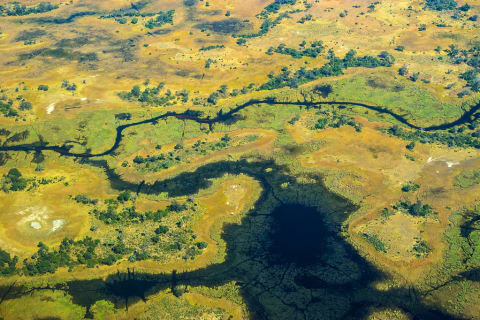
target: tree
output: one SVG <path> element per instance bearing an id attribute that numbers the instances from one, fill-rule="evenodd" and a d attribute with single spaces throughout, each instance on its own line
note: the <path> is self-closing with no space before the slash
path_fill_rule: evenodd
<path id="1" fill-rule="evenodd" d="M 130 191 L 126 190 L 122 192 L 118 195 L 117 200 L 121 202 L 123 202 L 131 200 L 131 195 Z"/>
<path id="2" fill-rule="evenodd" d="M 215 105 L 217 104 L 219 96 L 218 92 L 216 92 L 212 93 L 207 99 L 207 103 L 208 102 Z"/>
<path id="3" fill-rule="evenodd" d="M 108 255 L 104 258 L 102 259 L 101 263 L 107 265 L 111 266 L 112 265 L 117 261 L 115 260 L 117 260 L 115 255 L 114 254 L 110 254 Z"/>
<path id="4" fill-rule="evenodd" d="M 402 66 L 398 71 L 399 75 L 404 76 L 408 73 L 408 69 L 404 66 Z"/>
<path id="5" fill-rule="evenodd" d="M 198 242 L 194 244 L 196 245 L 198 249 L 205 249 L 208 245 L 208 243 L 204 241 L 200 241 L 202 242 Z"/>
<path id="6" fill-rule="evenodd" d="M 225 133 L 224 137 L 221 138 L 221 141 L 228 143 L 231 139 L 228 134 L 229 133 Z"/>
<path id="7" fill-rule="evenodd" d="M 395 59 L 391 54 L 386 51 L 382 51 L 378 56 L 379 57 L 386 61 L 388 66 L 392 65 L 395 61 Z"/>
<path id="8" fill-rule="evenodd" d="M 456 8 L 457 6 L 457 4 L 455 0 L 427 0 L 426 3 L 427 7 L 433 10 L 441 11 L 444 10 L 452 10 Z"/>
<path id="9" fill-rule="evenodd" d="M 313 91 L 316 93 L 317 93 L 321 94 L 323 98 L 329 97 L 327 96 L 334 91 L 331 85 L 329 84 L 324 84 L 322 85 L 317 85 L 315 86 Z"/>
<path id="10" fill-rule="evenodd" d="M 30 102 L 23 100 L 20 104 L 19 109 L 22 110 L 31 110 L 32 108 L 32 104 Z"/>
<path id="11" fill-rule="evenodd" d="M 227 85 L 223 84 L 218 91 L 219 93 L 223 95 L 227 95 L 228 92 Z"/>
<path id="12" fill-rule="evenodd" d="M 22 175 L 20 171 L 16 168 L 13 168 L 8 171 L 7 176 L 8 177 L 11 179 L 17 179 L 21 177 Z"/>
<path id="13" fill-rule="evenodd" d="M 159 235 L 162 234 L 166 234 L 169 230 L 168 226 L 159 225 L 161 226 L 158 227 L 154 230 L 155 234 Z"/>
<path id="14" fill-rule="evenodd" d="M 131 90 L 131 94 L 135 97 L 139 97 L 141 92 L 140 87 L 139 85 L 135 85 Z"/>
<path id="15" fill-rule="evenodd" d="M 470 8 L 470 5 L 467 3 L 463 5 L 458 8 L 459 9 L 462 11 L 466 12 L 470 10 L 471 6 Z"/>
<path id="16" fill-rule="evenodd" d="M 17 191 L 24 190 L 27 186 L 27 180 L 23 178 L 21 173 L 17 168 L 13 168 L 11 169 L 10 169 L 6 176 L 6 182 L 11 184 L 10 185 L 9 190 L 13 191 Z"/>
<path id="17" fill-rule="evenodd" d="M 356 53 L 356 51 L 352 49 L 350 50 L 349 50 L 345 56 L 344 60 L 350 60 L 355 57 Z"/>

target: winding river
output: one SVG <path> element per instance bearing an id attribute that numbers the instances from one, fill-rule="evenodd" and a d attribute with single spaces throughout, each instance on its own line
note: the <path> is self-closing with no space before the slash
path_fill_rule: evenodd
<path id="1" fill-rule="evenodd" d="M 0 146 L 0 151 L 16 151 L 31 152 L 52 151 L 65 156 L 83 158 L 88 158 L 99 157 L 111 154 L 118 148 L 124 136 L 123 131 L 128 128 L 151 123 L 155 123 L 161 120 L 171 117 L 183 120 L 189 120 L 201 123 L 208 124 L 210 128 L 216 123 L 221 123 L 232 119 L 242 110 L 250 106 L 260 104 L 268 104 L 277 106 L 288 105 L 292 105 L 305 106 L 311 108 L 319 108 L 323 105 L 340 105 L 360 107 L 380 113 L 389 115 L 399 122 L 413 129 L 427 131 L 445 130 L 464 124 L 471 123 L 480 117 L 480 102 L 473 106 L 462 114 L 459 118 L 451 122 L 442 124 L 425 127 L 421 127 L 411 123 L 403 116 L 396 113 L 384 107 L 370 105 L 362 103 L 338 101 L 329 101 L 313 102 L 309 101 L 283 102 L 272 99 L 265 99 L 263 100 L 251 100 L 232 109 L 225 113 L 219 112 L 215 118 L 201 117 L 201 112 L 197 111 L 188 110 L 182 113 L 170 112 L 144 120 L 121 125 L 116 128 L 116 136 L 113 145 L 108 149 L 99 153 L 76 153 L 70 151 L 73 146 L 65 144 L 61 146 L 50 146 L 47 142 L 43 143 L 37 143 L 8 146 Z"/>

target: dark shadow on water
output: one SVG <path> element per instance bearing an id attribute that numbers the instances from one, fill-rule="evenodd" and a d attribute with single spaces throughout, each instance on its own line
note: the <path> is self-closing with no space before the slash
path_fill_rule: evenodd
<path id="1" fill-rule="evenodd" d="M 359 254 L 341 234 L 342 224 L 357 207 L 344 198 L 330 192 L 324 187 L 321 177 L 308 174 L 302 177 L 309 183 L 302 183 L 288 171 L 288 167 L 280 165 L 270 160 L 251 160 L 223 161 L 202 166 L 193 172 L 185 173 L 150 185 L 145 183 L 135 184 L 126 182 L 102 161 L 87 161 L 91 164 L 104 167 L 114 188 L 149 194 L 165 192 L 170 196 L 190 196 L 211 185 L 211 179 L 227 174 L 244 174 L 258 180 L 264 190 L 253 208 L 244 216 L 240 224 L 225 224 L 221 235 L 226 243 L 226 258 L 224 262 L 189 272 L 174 272 L 170 274 L 153 274 L 131 271 L 110 275 L 107 279 L 75 280 L 54 289 L 64 290 L 73 297 L 73 303 L 90 308 L 97 300 L 104 299 L 112 301 L 116 307 L 126 309 L 133 303 L 146 300 L 154 293 L 169 288 L 176 294 L 175 288 L 182 285 L 191 288 L 198 286 L 215 287 L 235 281 L 246 304 L 252 319 L 365 319 L 373 308 L 397 308 L 403 310 L 417 319 L 458 319 L 422 303 L 413 288 L 395 288 L 384 291 L 375 290 L 374 283 L 388 277 Z M 1 301 L 26 294 L 27 290 L 13 285 L 14 289 L 0 288 Z"/>
<path id="2" fill-rule="evenodd" d="M 272 264 L 277 264 L 294 263 L 300 266 L 307 266 L 313 264 L 321 258 L 323 254 L 327 254 L 326 240 L 329 234 L 324 225 L 322 215 L 318 213 L 315 208 L 294 204 L 286 204 L 278 207 L 271 213 L 273 220 L 271 235 L 271 243 L 269 253 L 269 259 Z"/>

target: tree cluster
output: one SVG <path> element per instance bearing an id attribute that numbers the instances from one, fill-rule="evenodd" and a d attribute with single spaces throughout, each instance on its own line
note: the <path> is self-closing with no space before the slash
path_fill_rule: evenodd
<path id="1" fill-rule="evenodd" d="M 158 12 L 156 17 L 148 20 L 145 24 L 145 27 L 151 29 L 158 27 L 160 27 L 168 23 L 173 25 L 173 19 L 175 12 L 175 10 L 170 10 L 166 12 Z"/>
<path id="2" fill-rule="evenodd" d="M 335 57 L 333 50 L 329 50 L 328 62 L 321 67 L 308 70 L 303 66 L 292 75 L 287 68 L 283 68 L 281 73 L 276 76 L 272 74 L 270 76 L 269 74 L 270 80 L 260 86 L 258 90 L 272 90 L 285 87 L 297 88 L 299 85 L 316 80 L 322 77 L 338 76 L 343 74 L 343 70 L 352 67 L 359 67 L 374 68 L 383 66 L 388 67 L 392 66 L 395 60 L 392 55 L 385 51 L 381 53 L 376 57 L 370 56 L 365 56 L 357 57 L 355 50 L 350 50 L 343 59 Z"/>
<path id="3" fill-rule="evenodd" d="M 405 200 L 400 202 L 393 207 L 396 209 L 398 209 L 403 211 L 413 216 L 422 217 L 424 217 L 431 214 L 436 214 L 436 212 L 432 210 L 434 209 L 428 204 L 423 204 L 420 199 L 413 203 L 408 200 Z"/>
<path id="4" fill-rule="evenodd" d="M 173 105 L 177 99 L 184 103 L 188 101 L 189 97 L 189 91 L 185 89 L 178 91 L 173 94 L 168 88 L 163 95 L 159 95 L 161 94 L 164 84 L 163 82 L 156 87 L 151 88 L 147 87 L 142 91 L 139 85 L 134 85 L 129 92 L 121 92 L 117 94 L 122 100 L 137 101 L 149 105 L 162 106 L 166 106 Z"/>
<path id="5" fill-rule="evenodd" d="M 2 186 L 2 190 L 5 192 L 14 191 L 23 191 L 21 190 L 27 189 L 26 188 L 28 184 L 28 180 L 22 177 L 22 175 L 20 171 L 16 168 L 13 168 L 9 170 L 7 174 L 3 176 Z"/>
<path id="6" fill-rule="evenodd" d="M 450 147 L 472 147 L 480 149 L 480 132 L 479 130 L 469 133 L 465 133 L 466 127 L 453 128 L 447 131 L 438 131 L 431 133 L 419 130 L 405 130 L 397 125 L 395 125 L 386 130 L 387 133 L 405 140 L 412 141 L 418 141 L 422 143 L 439 143 L 448 145 Z M 474 130 L 477 126 L 473 124 L 469 126 L 469 130 Z"/>
<path id="7" fill-rule="evenodd" d="M 11 2 L 5 5 L 0 5 L 0 16 L 23 16 L 32 14 L 48 12 L 57 9 L 59 6 L 56 4 L 52 4 L 48 2 L 42 2 L 36 5 L 31 6 L 27 6 L 18 2 Z"/>
<path id="8" fill-rule="evenodd" d="M 430 9 L 439 11 L 446 10 L 452 10 L 456 8 L 458 3 L 454 0 L 426 0 L 426 6 Z"/>
<path id="9" fill-rule="evenodd" d="M 322 53 L 325 48 L 322 41 L 315 41 L 310 44 L 310 47 L 306 47 L 306 42 L 303 42 L 299 45 L 300 47 L 299 51 L 298 49 L 286 47 L 286 44 L 281 44 L 276 48 L 270 47 L 266 53 L 271 55 L 275 52 L 280 54 L 289 55 L 294 58 L 299 59 L 303 57 L 307 57 L 316 58 Z"/>

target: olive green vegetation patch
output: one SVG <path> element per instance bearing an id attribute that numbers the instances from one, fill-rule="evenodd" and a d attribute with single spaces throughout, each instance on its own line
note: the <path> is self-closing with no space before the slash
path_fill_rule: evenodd
<path id="1" fill-rule="evenodd" d="M 480 169 L 476 169 L 478 170 L 473 170 L 463 171 L 457 176 L 455 178 L 455 186 L 461 188 L 467 188 L 475 185 L 480 184 Z"/>
<path id="2" fill-rule="evenodd" d="M 476 270 L 480 265 L 480 231 L 476 230 L 472 230 L 468 235 L 464 233 L 465 227 L 473 221 L 472 227 L 477 228 L 476 218 L 479 214 L 479 207 L 476 207 L 452 212 L 449 218 L 452 224 L 451 228 L 445 232 L 444 236 L 447 243 L 447 247 L 443 256 L 443 262 L 437 269 L 427 275 L 425 279 L 425 289 L 429 289 L 438 285 L 438 289 L 432 291 L 432 298 L 445 308 L 446 311 L 459 316 L 465 314 L 466 310 L 471 310 L 472 303 L 476 303 L 480 294 L 480 287 L 476 281 L 471 281 L 473 274 L 469 275 L 470 272 Z M 451 275 L 462 275 L 456 279 Z M 453 296 L 451 292 L 456 292 Z M 444 285 L 439 286 L 442 282 Z"/>
<path id="3" fill-rule="evenodd" d="M 24 295 L 18 299 L 4 300 L 0 308 L 0 317 L 7 319 L 18 319 L 20 314 L 22 319 L 26 320 L 41 319 L 69 319 L 73 320 L 78 319 L 83 319 L 86 312 L 86 308 L 74 304 L 71 297 L 62 291 L 46 291 L 33 291 L 32 294 Z"/>
<path id="4" fill-rule="evenodd" d="M 184 297 L 176 297 L 170 294 L 161 294 L 150 301 L 141 314 L 135 318 L 140 320 L 155 319 L 211 319 L 226 319 L 225 311 L 219 308 L 212 308 L 204 306 L 200 304 L 190 304 Z"/>
<path id="5" fill-rule="evenodd" d="M 240 112 L 239 121 L 231 123 L 223 124 L 220 123 L 215 125 L 215 131 L 228 131 L 237 129 L 252 128 L 257 128 L 279 130 L 284 129 L 286 122 L 299 113 L 299 106 L 293 106 L 281 105 L 277 106 L 268 104 L 259 104 L 257 105 L 253 105 L 246 108 Z"/>
<path id="6" fill-rule="evenodd" d="M 451 103 L 445 103 L 440 101 L 428 90 L 419 86 L 418 83 L 407 80 L 388 71 L 380 72 L 367 72 L 331 83 L 334 92 L 328 97 L 328 100 L 347 101 L 354 101 L 379 106 L 385 107 L 394 112 L 404 116 L 415 124 L 423 126 L 451 121 L 461 115 L 462 111 L 461 106 Z"/>

